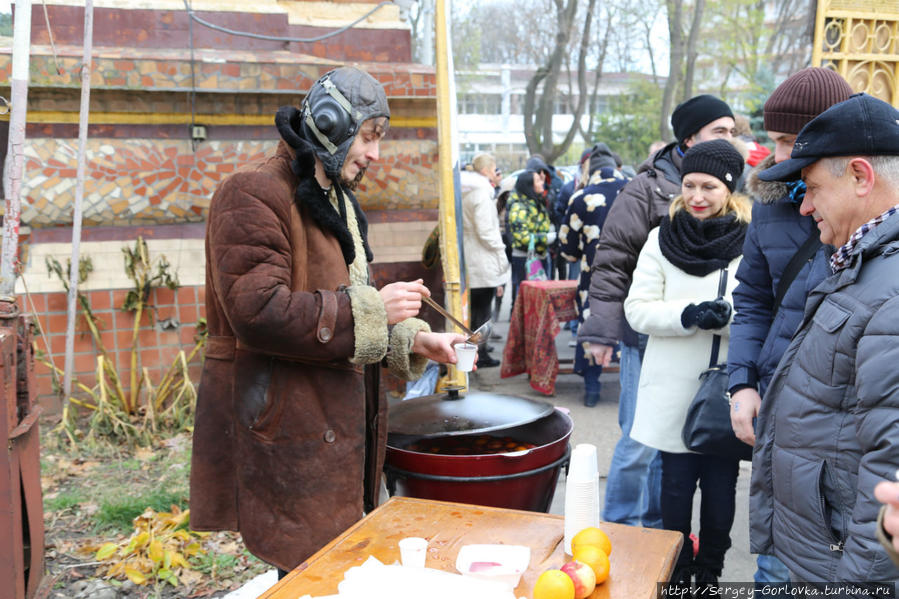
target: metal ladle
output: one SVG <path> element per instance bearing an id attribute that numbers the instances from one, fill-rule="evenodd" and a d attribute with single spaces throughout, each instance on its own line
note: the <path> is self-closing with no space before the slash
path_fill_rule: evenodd
<path id="1" fill-rule="evenodd" d="M 462 330 L 468 336 L 466 342 L 478 345 L 485 343 L 489 337 L 490 332 L 492 328 L 492 324 L 489 320 L 473 331 L 467 327 L 436 302 L 429 297 L 422 295 L 422 300 L 440 314 L 449 320 Z"/>

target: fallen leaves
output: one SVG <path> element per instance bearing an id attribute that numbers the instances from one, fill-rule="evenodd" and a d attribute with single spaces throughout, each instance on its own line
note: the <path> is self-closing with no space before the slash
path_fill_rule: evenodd
<path id="1" fill-rule="evenodd" d="M 182 510 L 173 505 L 170 512 L 156 512 L 149 508 L 134 520 L 135 530 L 129 538 L 120 542 L 107 542 L 100 545 L 86 544 L 81 549 L 83 553 L 94 554 L 94 559 L 102 563 L 98 566 L 97 575 L 120 579 L 126 578 L 138 586 L 154 582 L 164 582 L 174 586 L 196 580 L 199 573 L 184 577 L 192 569 L 188 559 L 206 554 L 199 540 L 206 534 L 188 530 L 189 510 Z"/>

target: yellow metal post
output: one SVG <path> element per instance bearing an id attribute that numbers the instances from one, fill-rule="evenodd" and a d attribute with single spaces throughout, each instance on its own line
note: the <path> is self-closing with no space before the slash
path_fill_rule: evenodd
<path id="1" fill-rule="evenodd" d="M 461 321 L 466 322 L 463 310 L 464 301 L 462 290 L 460 259 L 455 204 L 455 155 L 453 143 L 453 111 L 455 99 L 452 82 L 451 49 L 448 26 L 448 9 L 446 0 L 436 0 L 435 15 L 435 55 L 437 92 L 438 164 L 440 185 L 439 210 L 439 226 L 441 257 L 444 274 L 445 298 L 446 308 Z M 466 375 L 450 366 L 448 376 L 440 382 L 440 387 L 453 386 L 467 386 Z"/>

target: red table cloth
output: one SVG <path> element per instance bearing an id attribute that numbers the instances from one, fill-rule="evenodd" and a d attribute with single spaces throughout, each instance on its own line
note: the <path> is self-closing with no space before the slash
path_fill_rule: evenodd
<path id="1" fill-rule="evenodd" d="M 555 280 L 551 281 L 525 281 L 521 283 L 511 317 L 507 341 L 503 353 L 501 377 L 506 378 L 527 372 L 530 376 L 530 386 L 536 390 L 549 395 L 554 395 L 556 377 L 559 370 L 559 362 L 554 339 L 561 329 L 559 323 L 576 319 L 575 295 L 577 291 L 577 280 Z"/>

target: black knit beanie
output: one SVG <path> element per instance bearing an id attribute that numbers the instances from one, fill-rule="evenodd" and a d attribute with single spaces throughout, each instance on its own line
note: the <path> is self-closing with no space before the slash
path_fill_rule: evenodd
<path id="1" fill-rule="evenodd" d="M 807 123 L 833 105 L 848 99 L 853 91 L 841 75 L 829 69 L 817 67 L 809 67 L 792 75 L 776 88 L 764 105 L 764 126 L 766 130 L 794 134 L 798 133 Z"/>
<path id="2" fill-rule="evenodd" d="M 717 139 L 693 145 L 686 153 L 683 159 L 681 171 L 682 177 L 690 173 L 697 172 L 708 174 L 714 176 L 727 186 L 732 193 L 744 168 L 744 161 L 742 156 L 732 144 L 725 140 Z"/>
<path id="3" fill-rule="evenodd" d="M 733 118 L 733 114 L 727 103 L 712 95 L 704 94 L 692 98 L 678 105 L 671 115 L 671 125 L 678 143 L 682 144 L 687 138 L 696 133 L 706 125 L 722 117 L 728 116 Z"/>

